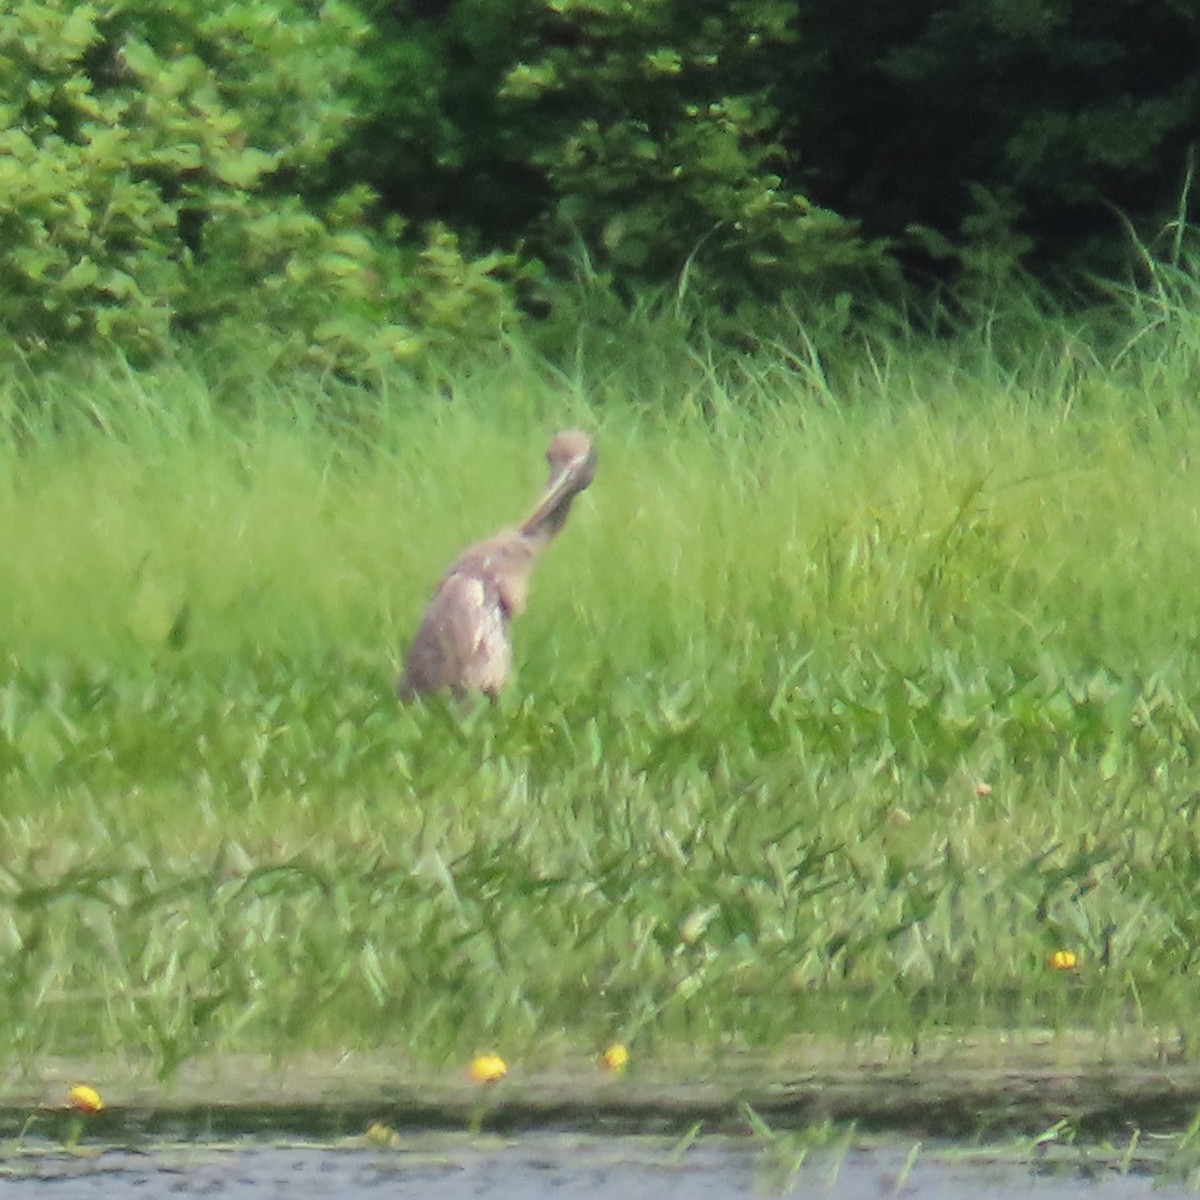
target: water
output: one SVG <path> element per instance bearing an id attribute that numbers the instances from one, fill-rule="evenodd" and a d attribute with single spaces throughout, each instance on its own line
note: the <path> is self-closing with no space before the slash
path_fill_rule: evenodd
<path id="1" fill-rule="evenodd" d="M 217 1145 L 156 1145 L 70 1154 L 50 1148 L 10 1147 L 0 1161 L 0 1197 L 19 1196 L 50 1200 L 87 1200 L 91 1198 L 216 1196 L 237 1200 L 301 1200 L 305 1198 L 459 1200 L 483 1195 L 498 1200 L 689 1200 L 790 1195 L 846 1200 L 968 1200 L 1135 1200 L 1196 1194 L 1182 1180 L 1135 1169 L 1123 1174 L 1111 1161 L 1090 1163 L 1082 1150 L 1077 1161 L 1004 1161 L 1003 1152 L 895 1142 L 798 1152 L 786 1142 L 766 1146 L 750 1138 L 702 1137 L 692 1145 L 651 1137 L 585 1137 L 563 1134 L 525 1134 L 511 1138 L 482 1135 L 420 1136 L 386 1148 L 363 1145 L 361 1138 L 325 1145 L 255 1141 Z"/>

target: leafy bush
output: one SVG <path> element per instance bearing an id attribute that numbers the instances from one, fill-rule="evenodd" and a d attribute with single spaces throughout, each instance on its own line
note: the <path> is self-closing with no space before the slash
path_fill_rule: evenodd
<path id="1" fill-rule="evenodd" d="M 862 220 L 868 232 L 900 239 L 915 224 L 956 239 L 997 203 L 1009 209 L 1008 229 L 992 227 L 1002 239 L 1025 234 L 1029 261 L 1046 266 L 1086 253 L 1092 269 L 1108 269 L 1128 248 L 1113 208 L 1153 225 L 1174 211 L 1190 143 L 1200 120 L 1200 36 L 1192 9 L 1173 0 L 1093 5 L 1071 0 L 1002 3 L 995 0 L 941 0 L 899 5 L 883 0 L 850 0 L 836 7 L 797 0 L 797 38 L 806 51 L 802 62 L 779 57 L 775 95 L 782 117 L 779 133 L 794 169 L 804 169 L 823 202 Z"/>
<path id="2" fill-rule="evenodd" d="M 812 202 L 796 184 L 782 181 L 786 160 L 776 138 L 778 117 L 769 96 L 770 47 L 791 45 L 789 0 L 757 0 L 744 4 L 624 4 L 614 0 L 511 0 L 501 5 L 462 0 L 421 19 L 429 5 L 396 6 L 361 0 L 377 31 L 367 50 L 370 85 L 362 97 L 370 116 L 351 160 L 389 201 L 406 213 L 436 197 L 443 215 L 492 238 L 517 240 L 563 275 L 583 259 L 589 271 L 626 288 L 703 280 L 724 300 L 753 295 L 775 299 L 791 288 L 844 290 L 852 279 L 885 269 L 884 251 L 860 238 L 855 224 Z"/>
<path id="3" fill-rule="evenodd" d="M 417 353 L 428 339 L 410 327 L 429 307 L 425 290 L 467 286 L 473 304 L 493 302 L 499 289 L 486 277 L 491 261 L 465 282 L 431 270 L 409 274 L 412 258 L 371 233 L 364 218 L 369 196 L 358 188 L 317 210 L 300 197 L 316 185 L 329 154 L 344 135 L 352 113 L 343 85 L 355 62 L 364 22 L 343 0 L 329 0 L 316 9 L 302 0 L 254 0 L 216 7 L 190 0 L 164 7 L 150 0 L 69 4 L 62 0 L 20 0 L 0 22 L 0 322 L 25 349 L 56 347 L 69 340 L 98 337 L 132 353 L 154 352 L 177 327 L 209 333 L 223 322 L 267 332 L 280 328 L 280 350 L 312 353 L 336 365 L 367 366 Z M 446 254 L 446 238 L 436 232 L 426 255 Z"/>
<path id="4" fill-rule="evenodd" d="M 552 0 L 541 6 L 541 56 L 513 66 L 500 93 L 541 136 L 529 154 L 555 187 L 555 203 L 548 222 L 552 236 L 576 230 L 590 252 L 628 280 L 671 278 L 693 263 L 728 291 L 773 296 L 799 284 L 844 283 L 848 273 L 881 265 L 881 256 L 861 242 L 854 224 L 817 205 L 780 177 L 785 158 L 774 134 L 778 123 L 761 70 L 766 47 L 789 45 L 792 4 L 775 0 L 683 6 L 664 4 L 630 5 L 608 0 L 567 3 Z"/>
<path id="5" fill-rule="evenodd" d="M 886 0 L 850 0 L 839 6 L 804 0 L 646 0 L 356 0 L 372 25 L 358 87 L 362 121 L 345 160 L 395 211 L 420 218 L 436 216 L 495 245 L 523 244 L 559 269 L 585 255 L 599 276 L 629 285 L 677 280 L 694 266 L 719 282 L 721 294 L 776 297 L 790 288 L 842 290 L 863 272 L 879 270 L 885 247 L 906 266 L 997 277 L 1021 262 L 1046 267 L 1087 254 L 1092 268 L 1111 269 L 1128 248 L 1114 206 L 1144 226 L 1174 215 L 1189 144 L 1200 119 L 1197 24 L 1176 0 L 1094 7 L 1067 0 L 1033 4 L 972 0 L 898 5 Z"/>

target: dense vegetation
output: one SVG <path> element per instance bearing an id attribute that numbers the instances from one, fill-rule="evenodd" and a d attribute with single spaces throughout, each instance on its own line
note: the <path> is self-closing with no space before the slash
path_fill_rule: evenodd
<path id="1" fill-rule="evenodd" d="M 1189 7 L 1167 0 L 1094 6 L 1070 0 L 1033 4 L 969 0 L 825 4 L 804 0 L 630 4 L 612 0 L 479 0 L 409 5 L 366 1 L 364 11 L 374 22 L 363 52 L 373 71 L 362 111 L 372 117 L 351 140 L 350 159 L 395 207 L 467 223 L 491 237 L 526 235 L 553 261 L 565 236 L 581 237 L 589 254 L 624 281 L 672 279 L 693 256 L 716 287 L 767 295 L 788 287 L 847 287 L 846 270 L 884 253 L 948 271 L 980 254 L 1050 263 L 1086 254 L 1111 265 L 1121 232 L 1113 208 L 1151 223 L 1175 212 L 1200 114 L 1200 34 Z"/>
<path id="2" fill-rule="evenodd" d="M 1097 358 L 1076 327 L 1033 313 L 936 343 L 880 333 L 818 367 L 779 349 L 696 357 L 671 319 L 644 320 L 617 348 L 583 346 L 570 381 L 526 355 L 448 377 L 442 404 L 400 380 L 388 394 L 295 376 L 282 391 L 267 371 L 188 360 L 133 375 L 104 368 L 37 383 L 14 371 L 2 383 L 10 434 L 0 447 L 0 532 L 8 581 L 0 614 L 4 869 L 0 876 L 4 1043 L 13 1057 L 107 1053 L 164 1069 L 215 1051 L 387 1050 L 395 1061 L 436 1067 L 493 1045 L 524 1066 L 585 1059 L 609 1037 L 627 1040 L 637 1061 L 716 1062 L 729 1050 L 781 1055 L 794 1034 L 849 1043 L 882 1035 L 910 1048 L 951 1030 L 998 1037 L 1028 1027 L 1143 1033 L 1182 1053 L 1195 1031 L 1197 720 L 1197 424 L 1190 399 L 1200 329 L 1163 291 L 1129 304 L 1125 345 Z M 602 472 L 535 580 L 533 608 L 516 626 L 519 684 L 496 710 L 398 706 L 390 692 L 401 650 L 448 555 L 526 504 L 546 429 L 583 418 L 602 445 Z M 1047 965 L 1057 949 L 1078 956 L 1073 971 Z"/>
<path id="3" fill-rule="evenodd" d="M 628 300 L 647 289 L 694 290 L 751 323 L 762 310 L 903 296 L 907 287 L 960 278 L 965 287 L 1005 278 L 1020 264 L 1045 272 L 1119 274 L 1130 251 L 1126 220 L 1169 256 L 1188 213 L 1191 142 L 1200 121 L 1200 31 L 1187 6 L 1164 0 L 1093 7 L 1081 1 L 818 4 L 809 0 L 707 0 L 703 4 L 609 0 L 247 0 L 218 8 L 193 0 L 163 8 L 150 0 L 17 0 L 0 19 L 0 323 L 26 353 L 101 339 L 145 359 L 181 333 L 237 342 L 249 325 L 274 343 L 279 360 L 375 376 L 390 365 L 493 340 L 523 312 L 573 321 L 574 307 L 558 285 L 581 272 Z"/>
<path id="4" fill-rule="evenodd" d="M 848 1042 L 882 1034 L 911 1049 L 933 1030 L 1134 1029 L 1183 1054 L 1195 1043 L 1198 625 L 1195 380 L 1200 349 L 1187 142 L 1200 108 L 1198 34 L 1184 4 L 1044 4 L 739 2 L 252 0 L 231 4 L 18 0 L 0 14 L 0 547 L 1 954 L 7 1057 L 109 1054 L 171 1070 L 209 1052 L 377 1049 L 429 1065 L 491 1045 L 531 1063 L 562 1060 L 620 1036 L 641 1056 L 780 1050 L 796 1032 Z M 432 580 L 456 548 L 522 511 L 548 430 L 566 423 L 596 430 L 602 472 L 535 581 L 533 609 L 517 628 L 518 685 L 494 711 L 397 706 L 390 685 Z"/>

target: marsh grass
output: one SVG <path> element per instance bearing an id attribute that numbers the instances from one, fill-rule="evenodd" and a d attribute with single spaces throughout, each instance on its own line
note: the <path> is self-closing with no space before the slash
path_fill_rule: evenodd
<path id="1" fill-rule="evenodd" d="M 869 1170 L 877 1180 L 890 1182 L 890 1193 L 897 1195 L 947 1181 L 947 1172 L 954 1172 L 963 1187 L 979 1187 L 983 1178 L 998 1168 L 1025 1168 L 1027 1186 L 1030 1178 L 1095 1183 L 1133 1176 L 1151 1176 L 1157 1186 L 1182 1185 L 1194 1190 L 1200 1180 L 1196 1152 L 1197 1121 L 1181 1131 L 1143 1133 L 1135 1125 L 1117 1142 L 1084 1134 L 1066 1118 L 1035 1133 L 1001 1138 L 993 1136 L 970 1141 L 914 1141 L 902 1159 L 895 1134 L 873 1134 L 830 1122 L 794 1130 L 774 1129 L 746 1105 L 742 1112 L 758 1151 L 756 1185 L 767 1195 L 793 1195 L 804 1184 L 818 1180 L 831 1187 L 843 1173 Z"/>
<path id="2" fill-rule="evenodd" d="M 999 320 L 941 339 L 889 334 L 818 352 L 801 331 L 735 356 L 647 319 L 630 331 L 628 362 L 581 348 L 568 368 L 552 371 L 516 347 L 504 361 L 449 370 L 438 385 L 396 380 L 374 390 L 185 358 L 143 373 L 101 363 L 36 378 L 13 367 L 0 382 L 0 550 L 7 581 L 0 594 L 0 955 L 5 963 L 0 1026 L 8 1059 L 107 1054 L 172 1070 L 207 1054 L 379 1049 L 401 1062 L 436 1066 L 493 1046 L 529 1066 L 578 1061 L 617 1037 L 641 1060 L 690 1065 L 739 1050 L 778 1054 L 798 1032 L 848 1045 L 883 1034 L 906 1048 L 947 1029 L 1160 1028 L 1184 1047 L 1196 1031 L 1197 885 L 1200 498 L 1193 382 L 1200 309 L 1141 292 L 1114 337 L 1041 315 L 1006 344 Z M 546 433 L 566 423 L 596 429 L 602 469 L 536 576 L 531 610 L 515 626 L 519 682 L 493 711 L 397 706 L 391 683 L 434 580 L 459 547 L 520 516 L 541 478 Z M 1047 956 L 1066 947 L 1079 955 L 1075 971 L 1051 971 Z"/>

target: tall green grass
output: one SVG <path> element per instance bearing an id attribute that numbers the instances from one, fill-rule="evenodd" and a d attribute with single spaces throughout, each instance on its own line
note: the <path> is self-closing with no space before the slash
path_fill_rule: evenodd
<path id="1" fill-rule="evenodd" d="M 666 318 L 630 318 L 617 355 L 584 332 L 575 356 L 553 369 L 517 346 L 502 362 L 457 365 L 435 382 L 394 379 L 375 389 L 190 358 L 137 373 L 109 364 L 0 378 L 0 655 L 0 962 L 0 1044 L 11 1061 L 106 1053 L 170 1072 L 185 1060 L 230 1051 L 375 1050 L 430 1067 L 488 1045 L 533 1064 L 559 1061 L 619 1036 L 641 1057 L 681 1063 L 737 1049 L 780 1055 L 801 1034 L 847 1045 L 882 1034 L 909 1048 L 937 1031 L 1073 1027 L 1194 1034 L 1198 925 L 1200 434 L 1193 389 L 1200 323 L 1180 277 L 1134 296 L 1103 332 L 1038 312 L 984 320 L 951 337 L 872 333 L 820 351 L 800 326 L 739 354 L 712 347 Z M 515 624 L 517 682 L 495 710 L 397 705 L 391 684 L 434 581 L 460 547 L 519 517 L 542 479 L 541 452 L 551 430 L 570 423 L 595 430 L 601 470 L 535 575 L 530 611 Z M 1066 947 L 1080 956 L 1075 972 L 1050 971 L 1047 954 Z"/>

